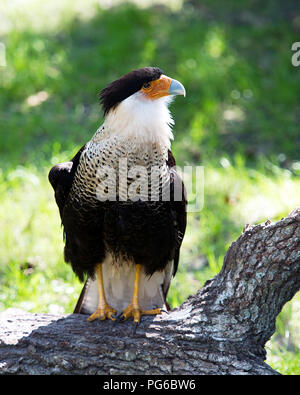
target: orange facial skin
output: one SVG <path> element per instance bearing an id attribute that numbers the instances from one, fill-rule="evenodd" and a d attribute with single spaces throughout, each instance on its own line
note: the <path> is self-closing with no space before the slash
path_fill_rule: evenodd
<path id="1" fill-rule="evenodd" d="M 155 100 L 162 97 L 170 95 L 169 90 L 172 80 L 172 79 L 164 75 L 161 75 L 159 79 L 149 82 L 149 87 L 142 87 L 141 90 L 146 96 L 148 98 L 152 100 Z"/>

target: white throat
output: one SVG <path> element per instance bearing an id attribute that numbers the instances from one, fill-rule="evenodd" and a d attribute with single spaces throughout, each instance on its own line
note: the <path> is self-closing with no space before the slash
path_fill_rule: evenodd
<path id="1" fill-rule="evenodd" d="M 174 122 L 167 106 L 171 100 L 171 96 L 167 96 L 156 100 L 152 100 L 144 97 L 143 93 L 137 92 L 121 102 L 117 107 L 109 112 L 106 117 L 103 125 L 110 136 L 114 135 L 128 139 L 133 139 L 140 144 L 151 144 L 155 143 L 164 148 L 170 149 L 171 145 L 171 140 L 173 140 L 172 126 Z"/>

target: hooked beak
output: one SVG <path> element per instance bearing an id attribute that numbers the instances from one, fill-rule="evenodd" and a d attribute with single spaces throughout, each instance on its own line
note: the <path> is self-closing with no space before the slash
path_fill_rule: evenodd
<path id="1" fill-rule="evenodd" d="M 178 81 L 172 78 L 170 86 L 168 91 L 169 95 L 183 95 L 184 97 L 186 96 L 186 92 L 184 86 Z"/>

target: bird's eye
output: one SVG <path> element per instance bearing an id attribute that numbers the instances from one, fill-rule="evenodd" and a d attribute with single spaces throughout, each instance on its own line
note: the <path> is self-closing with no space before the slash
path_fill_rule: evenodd
<path id="1" fill-rule="evenodd" d="M 143 84 L 143 88 L 145 89 L 149 89 L 151 86 L 150 82 L 147 82 Z"/>

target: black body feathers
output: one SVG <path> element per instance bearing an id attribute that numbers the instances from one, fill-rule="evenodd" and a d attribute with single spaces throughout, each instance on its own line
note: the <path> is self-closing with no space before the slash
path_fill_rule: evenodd
<path id="1" fill-rule="evenodd" d="M 54 189 L 56 200 L 60 213 L 65 235 L 65 246 L 64 253 L 66 262 L 70 262 L 74 271 L 82 282 L 85 274 L 93 276 L 95 267 L 98 263 L 103 261 L 108 250 L 114 256 L 132 260 L 143 265 L 147 274 L 151 275 L 158 270 L 162 270 L 170 260 L 174 260 L 174 276 L 177 269 L 179 258 L 179 252 L 186 226 L 186 203 L 183 186 L 182 191 L 182 201 L 174 201 L 174 176 L 178 177 L 175 171 L 171 169 L 171 201 L 146 202 L 142 201 L 133 202 L 109 201 L 104 202 L 98 201 L 91 206 L 86 202 L 70 195 L 71 187 L 83 147 L 71 161 L 54 166 L 49 173 L 49 179 Z M 167 164 L 174 166 L 176 161 L 169 150 Z"/>

